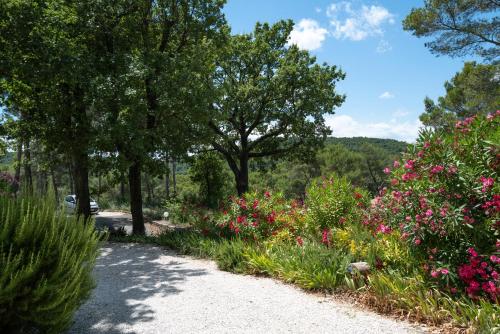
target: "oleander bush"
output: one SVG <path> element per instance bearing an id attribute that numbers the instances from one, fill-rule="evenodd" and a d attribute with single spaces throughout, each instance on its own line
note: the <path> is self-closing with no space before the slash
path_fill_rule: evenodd
<path id="1" fill-rule="evenodd" d="M 75 218 L 70 218 L 60 212 L 56 212 L 55 202 L 32 199 L 15 199 L 0 195 L 0 328 L 2 333 L 60 333 L 70 324 L 74 313 L 80 305 L 89 295 L 94 286 L 91 273 L 98 251 L 99 235 L 95 232 L 93 223 L 84 224 Z"/>
<path id="2" fill-rule="evenodd" d="M 422 267 L 426 274 L 426 280 L 433 282 L 444 291 L 454 294 L 462 290 L 471 298 L 485 297 L 497 302 L 500 297 L 500 282 L 499 278 L 500 266 L 500 220 L 500 185 L 498 175 L 500 164 L 500 111 L 493 116 L 471 118 L 458 122 L 453 133 L 448 134 L 426 131 L 422 132 L 415 145 L 410 147 L 403 160 L 394 162 L 393 170 L 385 168 L 391 179 L 391 187 L 383 190 L 380 196 L 375 199 L 364 223 L 373 229 L 382 230 L 385 234 L 398 233 L 411 253 L 415 264 Z"/>

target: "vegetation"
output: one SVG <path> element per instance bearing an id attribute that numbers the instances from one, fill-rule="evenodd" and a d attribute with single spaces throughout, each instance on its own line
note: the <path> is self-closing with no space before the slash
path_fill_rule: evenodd
<path id="1" fill-rule="evenodd" d="M 498 64 L 478 64 L 474 62 L 466 62 L 462 71 L 457 73 L 451 80 L 445 83 L 446 95 L 438 99 L 437 103 L 427 97 L 425 100 L 425 112 L 419 117 L 424 125 L 438 129 L 449 129 L 453 127 L 457 121 L 477 115 L 486 115 L 500 105 L 500 68 Z"/>
<path id="2" fill-rule="evenodd" d="M 495 0 L 425 0 L 423 8 L 414 8 L 403 22 L 404 29 L 410 31 L 417 37 L 436 37 L 433 41 L 425 44 L 433 53 L 454 56 L 462 56 L 468 54 L 476 55 L 489 60 L 497 59 L 500 51 L 500 43 L 498 33 L 500 22 L 497 15 L 500 4 Z"/>
<path id="3" fill-rule="evenodd" d="M 69 325 L 76 310 L 88 296 L 95 283 L 91 275 L 94 262 L 97 256 L 99 237 L 92 224 L 83 224 L 75 218 L 67 218 L 64 214 L 56 212 L 54 204 L 49 201 L 43 201 L 32 199 L 14 199 L 4 196 L 0 196 L 0 278 L 0 326 L 3 331 L 10 333 L 59 333 Z"/>
<path id="4" fill-rule="evenodd" d="M 237 191 L 240 196 L 249 190 L 248 179 L 248 165 L 250 159 L 282 155 L 291 151 L 312 150 L 325 139 L 330 132 L 324 121 L 324 115 L 333 113 L 333 108 L 340 106 L 345 99 L 334 91 L 336 83 L 344 78 L 344 74 L 334 66 L 318 65 L 315 58 L 306 51 L 302 51 L 295 45 L 290 46 L 286 45 L 294 24 L 290 21 L 281 21 L 271 26 L 267 24 L 257 24 L 252 34 L 235 36 L 231 38 L 217 66 L 214 79 L 220 97 L 213 102 L 213 111 L 214 119 L 209 122 L 209 126 L 213 133 L 212 147 L 225 157 L 234 175 Z"/>
<path id="5" fill-rule="evenodd" d="M 359 299 L 378 309 L 404 311 L 419 320 L 438 325 L 451 322 L 454 326 L 480 332 L 494 332 L 499 329 L 500 267 L 498 232 L 500 205 L 498 201 L 498 149 L 500 113 L 459 122 L 453 132 L 423 132 L 415 145 L 411 145 L 405 156 L 385 169 L 391 182 L 371 203 L 366 192 L 351 186 L 346 178 L 333 177 L 316 180 L 308 187 L 304 205 L 299 201 L 285 199 L 281 193 L 248 193 L 240 198 L 234 198 L 219 212 L 201 212 L 193 222 L 194 229 L 177 232 L 169 232 L 148 241 L 178 249 L 183 253 L 215 259 L 221 269 L 237 272 L 269 275 L 297 285 L 305 289 L 333 291 L 354 291 Z M 369 273 L 358 271 L 351 263 L 365 261 L 372 268 Z"/>

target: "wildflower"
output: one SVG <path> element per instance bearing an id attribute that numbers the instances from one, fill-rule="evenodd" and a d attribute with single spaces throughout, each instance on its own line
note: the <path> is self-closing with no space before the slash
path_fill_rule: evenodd
<path id="1" fill-rule="evenodd" d="M 384 168 L 383 172 L 386 174 L 390 174 L 391 172 L 390 168 L 389 167 L 385 167 L 387 168 Z"/>
<path id="2" fill-rule="evenodd" d="M 301 247 L 303 246 L 303 239 L 299 236 L 296 237 L 297 244 Z"/>

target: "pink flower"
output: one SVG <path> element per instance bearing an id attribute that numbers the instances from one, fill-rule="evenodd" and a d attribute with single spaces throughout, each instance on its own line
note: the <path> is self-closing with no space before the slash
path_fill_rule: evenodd
<path id="1" fill-rule="evenodd" d="M 377 232 L 380 232 L 384 234 L 389 234 L 393 231 L 392 230 L 390 227 L 383 224 L 380 224 L 377 229 Z"/>
<path id="2" fill-rule="evenodd" d="M 483 176 L 481 176 L 480 181 L 482 182 L 483 188 L 482 186 L 482 191 L 483 193 L 490 189 L 492 187 L 494 183 L 494 179 L 490 177 L 486 178 Z"/>
<path id="3" fill-rule="evenodd" d="M 408 160 L 404 165 L 405 168 L 411 170 L 414 168 L 414 160 Z"/>
<path id="4" fill-rule="evenodd" d="M 469 247 L 467 251 L 471 256 L 475 257 L 479 256 L 478 255 L 474 248 L 470 247 L 470 249 Z"/>
<path id="5" fill-rule="evenodd" d="M 432 173 L 430 174 L 437 174 L 443 171 L 444 169 L 444 167 L 440 165 L 437 165 L 432 168 L 430 172 Z"/>
<path id="6" fill-rule="evenodd" d="M 455 166 L 451 166 L 448 168 L 448 172 L 451 174 L 456 174 L 458 170 L 459 169 Z"/>
<path id="7" fill-rule="evenodd" d="M 264 195 L 266 198 L 270 198 L 270 196 L 271 196 L 269 191 L 266 191 L 264 194 Z"/>
<path id="8" fill-rule="evenodd" d="M 252 207 L 254 210 L 257 209 L 257 208 L 259 204 L 259 203 L 258 199 L 255 199 L 253 203 Z"/>
<path id="9" fill-rule="evenodd" d="M 500 257 L 498 257 L 495 255 L 491 255 L 490 257 L 490 261 L 497 264 L 500 264 Z"/>
<path id="10" fill-rule="evenodd" d="M 439 277 L 439 272 L 437 271 L 433 271 L 435 270 L 431 271 L 431 275 L 434 279 L 435 278 Z"/>
<path id="11" fill-rule="evenodd" d="M 419 245 L 421 244 L 421 240 L 419 239 L 415 239 L 414 243 L 418 246 Z"/>
<path id="12" fill-rule="evenodd" d="M 427 217 L 431 217 L 433 215 L 433 211 L 430 209 L 428 209 L 425 213 L 425 214 Z"/>
<path id="13" fill-rule="evenodd" d="M 386 174 L 390 174 L 391 172 L 390 168 L 386 167 L 387 168 L 384 168 L 383 172 Z"/>
<path id="14" fill-rule="evenodd" d="M 440 270 L 441 274 L 445 275 L 449 274 L 449 270 L 445 268 L 444 268 Z"/>
<path id="15" fill-rule="evenodd" d="M 400 165 L 399 160 L 398 162 L 397 160 L 393 162 L 393 167 L 396 168 L 400 167 Z"/>

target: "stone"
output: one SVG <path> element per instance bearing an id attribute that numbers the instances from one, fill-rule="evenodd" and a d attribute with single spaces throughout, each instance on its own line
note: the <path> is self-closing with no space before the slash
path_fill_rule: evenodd
<path id="1" fill-rule="evenodd" d="M 348 265 L 347 271 L 351 273 L 356 272 L 358 272 L 362 274 L 366 274 L 369 273 L 370 269 L 370 265 L 368 263 L 364 262 L 355 262 Z"/>

